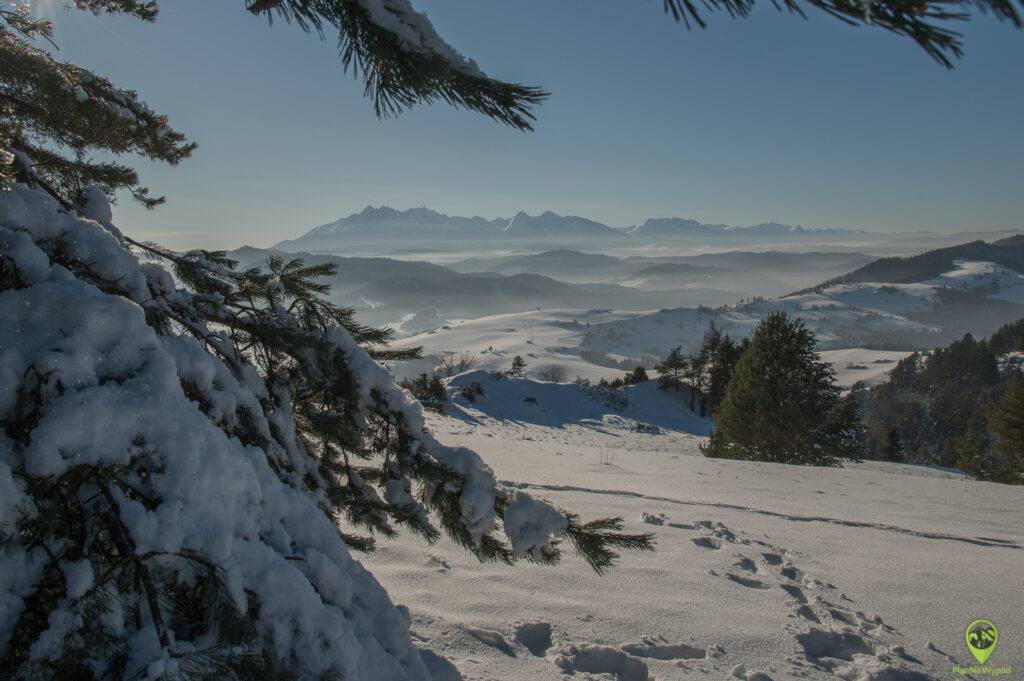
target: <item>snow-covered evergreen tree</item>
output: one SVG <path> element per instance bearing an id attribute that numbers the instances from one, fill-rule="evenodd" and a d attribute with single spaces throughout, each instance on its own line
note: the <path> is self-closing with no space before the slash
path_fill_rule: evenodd
<path id="1" fill-rule="evenodd" d="M 482 560 L 555 563 L 567 543 L 598 573 L 614 564 L 619 549 L 650 549 L 650 535 L 623 533 L 620 518 L 590 521 L 498 483 L 491 469 L 470 449 L 442 445 L 426 431 L 420 407 L 378 361 L 401 355 L 387 349 L 388 333 L 358 324 L 350 310 L 330 303 L 322 279 L 332 268 L 271 257 L 266 268 L 240 271 L 223 252 L 176 252 L 130 239 L 114 226 L 108 194 L 124 188 L 149 205 L 155 204 L 127 166 L 89 160 L 89 152 L 135 152 L 174 164 L 193 148 L 135 96 L 75 66 L 59 63 L 30 41 L 49 34 L 48 25 L 15 8 L 0 13 L 0 109 L 3 149 L 0 201 L 0 463 L 0 679 L 268 679 L 425 680 L 430 677 L 409 637 L 407 617 L 349 551 L 373 549 L 375 537 L 392 537 L 402 528 L 433 542 L 445 534 Z M 157 5 L 133 0 L 82 0 L 79 7 L 153 18 Z M 323 3 L 294 3 L 295 13 Z M 429 26 L 421 17 L 415 28 L 427 36 Z"/>

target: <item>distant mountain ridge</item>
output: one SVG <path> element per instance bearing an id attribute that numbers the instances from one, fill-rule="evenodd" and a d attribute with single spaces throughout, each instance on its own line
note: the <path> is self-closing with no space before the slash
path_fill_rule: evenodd
<path id="1" fill-rule="evenodd" d="M 826 228 L 808 228 L 771 222 L 745 227 L 702 223 L 685 217 L 651 218 L 636 226 L 617 228 L 586 218 L 547 211 L 535 216 L 522 211 L 509 218 L 494 218 L 451 216 L 423 207 L 401 211 L 385 206 L 367 206 L 362 211 L 314 228 L 297 238 L 280 242 L 271 248 L 289 251 L 343 248 L 399 239 L 405 244 L 470 239 L 485 242 L 532 242 L 553 244 L 576 243 L 582 238 L 596 239 L 604 243 L 623 243 L 700 238 L 714 240 L 783 240 L 812 237 L 842 238 L 870 234 L 864 231 Z"/>
<path id="2" fill-rule="evenodd" d="M 905 284 L 921 282 L 935 278 L 955 268 L 956 261 L 979 261 L 990 262 L 1013 271 L 1024 272 L 1024 235 L 1018 235 L 989 243 L 979 240 L 944 248 L 932 250 L 911 257 L 891 257 L 878 259 L 842 276 L 824 282 L 814 287 L 796 293 L 819 293 L 826 288 L 839 284 L 878 282 Z"/>

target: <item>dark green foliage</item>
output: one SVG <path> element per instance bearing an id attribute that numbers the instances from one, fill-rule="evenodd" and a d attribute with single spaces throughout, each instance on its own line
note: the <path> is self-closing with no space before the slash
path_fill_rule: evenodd
<path id="1" fill-rule="evenodd" d="M 1019 370 L 1014 370 L 1003 389 L 1000 398 L 993 403 L 987 412 L 988 428 L 994 438 L 989 459 L 984 469 L 979 472 L 978 477 L 995 481 L 1016 484 L 1024 484 L 1024 377 Z"/>
<path id="2" fill-rule="evenodd" d="M 520 377 L 524 376 L 527 364 L 520 355 L 516 355 L 513 359 L 509 375 L 515 377 Z"/>
<path id="3" fill-rule="evenodd" d="M 843 0 L 806 0 L 806 6 L 814 7 L 848 24 L 876 26 L 912 39 L 932 57 L 947 67 L 951 67 L 954 59 L 961 57 L 964 52 L 960 34 L 949 29 L 949 22 L 968 20 L 967 10 L 975 8 L 983 12 L 990 12 L 1001 20 L 1008 20 L 1016 27 L 1022 27 L 1021 9 L 1011 0 L 1002 0 L 930 2 L 926 0 L 887 0 L 869 5 Z M 755 0 L 706 0 L 699 5 L 691 0 L 664 0 L 666 10 L 689 27 L 691 21 L 701 28 L 706 27 L 700 10 L 723 10 L 733 17 L 747 17 L 756 5 Z M 804 16 L 804 5 L 796 0 L 784 0 L 775 4 L 775 8 Z"/>
<path id="4" fill-rule="evenodd" d="M 381 26 L 364 5 L 356 0 L 247 0 L 246 7 L 252 13 L 280 17 L 297 24 L 300 28 L 323 35 L 328 26 L 336 30 L 343 65 L 362 77 L 365 95 L 373 100 L 376 113 L 380 116 L 392 116 L 417 104 L 439 101 L 478 112 L 516 128 L 528 130 L 534 117 L 529 110 L 548 96 L 539 88 L 504 82 L 487 77 L 469 62 L 439 49 L 440 39 L 429 25 L 418 21 L 416 16 L 403 16 L 400 9 L 395 10 L 396 20 L 405 24 L 405 30 L 416 36 L 422 46 L 412 45 L 410 41 Z"/>
<path id="5" fill-rule="evenodd" d="M 424 372 L 412 379 L 408 379 L 402 382 L 401 386 L 406 389 L 426 408 L 439 413 L 444 413 L 446 406 L 449 401 L 449 394 L 440 375 Z"/>
<path id="6" fill-rule="evenodd" d="M 645 369 L 643 366 L 638 366 L 633 369 L 633 371 L 627 373 L 623 379 L 624 383 L 629 385 L 647 382 L 649 378 Z"/>
<path id="7" fill-rule="evenodd" d="M 989 339 L 989 346 L 996 355 L 1004 355 L 1013 352 L 1017 352 L 1024 351 L 1024 319 L 1007 324 L 999 328 Z"/>
<path id="8" fill-rule="evenodd" d="M 1024 243 L 989 243 L 979 240 L 959 245 L 932 250 L 915 256 L 881 258 L 861 267 L 846 275 L 832 279 L 816 286 L 796 292 L 801 293 L 819 292 L 830 286 L 845 283 L 872 282 L 912 283 L 934 278 L 956 269 L 956 260 L 990 261 L 1016 271 L 1024 271 Z"/>
<path id="9" fill-rule="evenodd" d="M 650 551 L 654 549 L 654 535 L 650 533 L 632 535 L 622 533 L 623 523 L 622 518 L 608 518 L 582 523 L 578 515 L 562 510 L 563 514 L 569 519 L 569 524 L 566 535 L 580 556 L 599 574 L 604 574 L 617 561 L 617 554 L 613 549 Z"/>
<path id="10" fill-rule="evenodd" d="M 460 394 L 468 401 L 472 403 L 476 402 L 478 398 L 484 396 L 485 391 L 482 385 L 479 381 L 472 381 L 460 390 Z"/>
<path id="11" fill-rule="evenodd" d="M 898 462 L 904 460 L 904 449 L 898 429 L 893 426 L 887 430 L 880 451 L 883 459 L 892 462 Z"/>
<path id="12" fill-rule="evenodd" d="M 739 362 L 716 416 L 716 429 L 704 451 L 706 456 L 811 465 L 838 465 L 843 458 L 860 458 L 862 449 L 862 434 L 854 401 L 841 400 L 831 367 L 820 359 L 815 350 L 815 336 L 801 320 L 790 318 L 783 313 L 772 313 L 759 324 Z"/>
<path id="13" fill-rule="evenodd" d="M 971 423 L 962 434 L 950 440 L 946 447 L 945 456 L 946 461 L 974 477 L 978 479 L 992 480 L 995 469 L 991 450 L 992 446 L 992 439 L 983 422 L 979 424 L 979 419 L 972 419 Z"/>
<path id="14" fill-rule="evenodd" d="M 702 381 L 704 390 L 701 400 L 701 415 L 714 415 L 724 398 L 728 386 L 734 374 L 739 360 L 749 343 L 747 339 L 737 342 L 728 335 L 721 332 L 712 324 L 704 336 L 700 348 L 697 353 L 702 358 L 701 365 L 705 368 L 706 378 Z"/>
<path id="15" fill-rule="evenodd" d="M 686 372 L 689 366 L 689 360 L 682 354 L 681 347 L 677 346 L 671 350 L 665 359 L 654 368 L 660 373 L 658 380 L 659 386 L 663 389 L 674 389 L 677 391 L 681 390 Z"/>
<path id="16" fill-rule="evenodd" d="M 986 342 L 969 335 L 927 355 L 913 354 L 898 363 L 885 383 L 870 389 L 860 388 L 854 390 L 864 411 L 869 449 L 873 457 L 892 460 L 896 452 L 906 461 L 957 467 L 979 479 L 1020 484 L 1022 449 L 1024 442 L 1020 429 L 1024 415 L 1024 383 L 1016 369 L 1004 374 L 999 371 L 998 356 L 1019 350 L 1024 339 L 1023 320 L 1003 326 Z"/>
<path id="17" fill-rule="evenodd" d="M 173 165 L 188 157 L 196 147 L 167 125 L 167 118 L 151 111 L 132 91 L 120 90 L 109 81 L 73 64 L 58 61 L 31 43 L 38 38 L 51 39 L 53 25 L 47 20 L 36 19 L 26 4 L 0 9 L 0 150 L 9 149 L 24 152 L 31 160 L 31 168 L 17 168 L 9 158 L 0 158 L 0 181 L 35 175 L 53 185 L 73 203 L 80 203 L 85 187 L 95 184 L 109 195 L 122 188 L 150 208 L 164 199 L 150 197 L 147 188 L 140 186 L 137 173 L 128 166 L 109 159 L 114 155 L 131 154 Z M 155 12 L 155 3 L 138 3 L 127 0 L 93 0 L 79 5 L 92 10 L 125 12 L 149 20 Z M 92 160 L 98 154 L 104 160 Z"/>
<path id="18" fill-rule="evenodd" d="M 875 458 L 890 459 L 893 439 L 899 441 L 902 458 L 912 462 L 955 466 L 960 455 L 957 442 L 972 426 L 984 429 L 984 404 L 993 397 L 1001 380 L 996 355 L 986 341 L 979 341 L 969 334 L 945 348 L 938 348 L 926 357 L 915 353 L 900 361 L 891 372 L 887 382 L 869 389 L 856 390 L 864 415 L 869 448 Z"/>

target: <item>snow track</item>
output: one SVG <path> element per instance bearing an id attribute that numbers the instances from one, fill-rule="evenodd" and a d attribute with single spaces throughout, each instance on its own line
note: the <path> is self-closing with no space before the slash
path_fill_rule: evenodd
<path id="1" fill-rule="evenodd" d="M 601 495 L 622 496 L 677 505 L 718 508 L 763 515 L 798 522 L 821 522 L 857 528 L 867 528 L 903 534 L 921 538 L 960 542 L 982 546 L 1024 550 L 1024 545 L 1010 540 L 986 537 L 970 537 L 916 530 L 885 524 L 817 516 L 792 515 L 768 510 L 737 505 L 686 500 L 647 495 L 637 492 L 623 490 L 599 489 L 567 485 L 551 485 L 506 481 L 500 481 L 503 485 L 516 488 L 554 491 L 567 491 Z"/>

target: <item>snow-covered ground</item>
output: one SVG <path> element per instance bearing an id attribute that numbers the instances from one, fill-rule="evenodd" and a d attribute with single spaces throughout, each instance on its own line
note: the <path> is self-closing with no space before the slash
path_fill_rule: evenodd
<path id="1" fill-rule="evenodd" d="M 613 322 L 625 322 L 646 316 L 648 312 L 632 312 L 592 309 L 588 310 L 535 310 L 512 314 L 495 315 L 469 320 L 456 321 L 439 328 L 396 341 L 393 345 L 397 348 L 422 347 L 425 361 L 395 367 L 396 373 L 402 376 L 433 368 L 443 354 L 469 352 L 477 358 L 477 368 L 489 370 L 508 370 L 516 354 L 524 358 L 531 373 L 554 363 L 564 367 L 570 380 L 578 376 L 592 380 L 620 375 L 623 371 L 593 363 L 579 356 L 580 346 L 590 328 Z"/>
<path id="2" fill-rule="evenodd" d="M 604 365 L 593 355 L 586 355 L 587 350 L 613 349 L 609 356 L 612 360 L 640 359 L 651 372 L 657 358 L 667 352 L 666 348 L 681 344 L 688 348 L 698 343 L 712 320 L 731 335 L 746 336 L 757 324 L 756 316 L 736 313 L 726 318 L 714 317 L 704 309 L 671 310 L 674 323 L 667 323 L 668 315 L 650 317 L 648 313 L 601 310 L 538 310 L 515 314 L 497 315 L 462 321 L 397 341 L 394 346 L 401 348 L 421 346 L 425 356 L 423 360 L 396 366 L 395 371 L 401 377 L 433 369 L 444 354 L 469 352 L 476 358 L 478 370 L 508 370 L 515 355 L 523 356 L 530 374 L 550 365 L 563 366 L 570 381 L 577 376 L 593 381 L 622 375 L 623 369 Z M 821 357 L 835 366 L 839 383 L 846 388 L 859 380 L 872 385 L 883 381 L 888 373 L 908 352 L 880 351 L 858 348 L 822 351 Z M 647 330 L 635 343 L 620 335 L 632 327 Z"/>
<path id="3" fill-rule="evenodd" d="M 823 351 L 819 353 L 822 359 L 832 364 L 836 372 L 836 380 L 842 387 L 849 387 L 858 382 L 868 385 L 875 385 L 885 381 L 889 373 L 899 361 L 912 353 L 900 351 L 883 351 L 860 348 L 849 348 L 838 350 Z"/>
<path id="4" fill-rule="evenodd" d="M 685 412 L 684 399 L 642 386 L 632 391 L 629 408 L 616 413 L 570 387 L 509 380 L 485 384 L 485 394 L 475 405 L 458 398 L 447 416 L 430 416 L 429 425 L 443 443 L 472 446 L 502 478 L 587 517 L 622 515 L 629 530 L 654 532 L 658 545 L 655 553 L 627 555 L 607 576 L 594 575 L 579 558 L 568 557 L 560 567 L 485 565 L 444 540 L 432 546 L 410 537 L 386 543 L 365 561 L 397 601 L 409 607 L 414 635 L 438 680 L 511 681 L 589 679 L 632 681 L 691 679 L 823 679 L 908 681 L 955 678 L 952 665 L 974 663 L 964 643 L 964 627 L 979 616 L 995 621 L 1002 636 L 989 666 L 1024 666 L 1024 488 L 971 481 L 956 473 L 916 466 L 873 462 L 828 469 L 706 459 L 697 452 L 708 424 Z M 637 431 L 636 421 L 656 424 L 660 433 Z"/>

